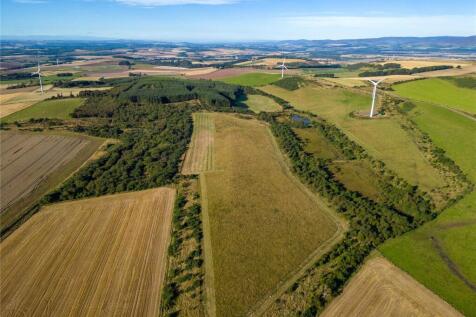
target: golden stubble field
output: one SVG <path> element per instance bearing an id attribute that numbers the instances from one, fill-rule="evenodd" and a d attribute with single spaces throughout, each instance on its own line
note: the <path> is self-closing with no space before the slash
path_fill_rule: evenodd
<path id="1" fill-rule="evenodd" d="M 25 109 L 34 104 L 57 95 L 60 94 L 67 96 L 71 94 L 78 95 L 76 94 L 86 89 L 82 88 L 57 88 L 50 85 L 44 85 L 44 94 L 41 94 L 39 87 L 31 87 L 16 89 L 10 89 L 0 88 L 0 118 L 5 117 L 15 112 Z M 109 87 L 102 87 L 98 88 L 89 88 L 86 90 L 102 90 L 109 89 Z"/>
<path id="2" fill-rule="evenodd" d="M 187 175 L 198 174 L 213 169 L 213 156 L 214 134 L 215 130 L 214 121 L 211 115 L 206 113 L 194 113 L 193 115 L 194 129 L 190 145 L 185 158 L 182 168 L 182 174 Z"/>
<path id="3" fill-rule="evenodd" d="M 252 311 L 259 311 L 289 287 L 302 274 L 302 270 L 341 238 L 344 225 L 320 199 L 306 189 L 291 173 L 268 127 L 264 124 L 254 119 L 226 114 L 202 114 L 214 121 L 215 132 L 213 150 L 213 170 L 200 173 L 202 197 L 205 254 L 207 299 L 208 311 L 211 316 L 241 316 Z M 202 162 L 208 159 L 195 156 Z"/>
<path id="4" fill-rule="evenodd" d="M 1 227 L 2 232 L 21 217 L 23 209 L 48 190 L 59 183 L 88 159 L 98 148 L 103 141 L 82 136 L 13 132 L 0 132 L 0 167 L 1 171 L 0 188 L 1 197 L 0 210 L 2 218 Z"/>
<path id="5" fill-rule="evenodd" d="M 3 314 L 17 316 L 158 316 L 161 294 L 166 266 L 166 251 L 169 241 L 171 218 L 175 195 L 175 190 L 170 188 L 159 188 L 140 192 L 128 193 L 50 205 L 42 209 L 0 244 L 1 263 L 0 302 Z"/>
<path id="6" fill-rule="evenodd" d="M 462 315 L 451 306 L 420 284 L 407 274 L 396 267 L 384 258 L 380 256 L 375 256 L 367 261 L 357 274 L 352 278 L 342 294 L 331 303 L 321 315 L 323 317 L 356 316 L 376 317 L 385 316 L 433 316 L 458 317 Z"/>

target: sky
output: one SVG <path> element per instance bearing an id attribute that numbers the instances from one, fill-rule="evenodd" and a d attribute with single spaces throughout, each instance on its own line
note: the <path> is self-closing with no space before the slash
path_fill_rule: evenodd
<path id="1" fill-rule="evenodd" d="M 201 42 L 310 39 L 340 39 L 369 38 L 389 36 L 440 36 L 444 35 L 461 36 L 476 35 L 476 0 L 361 0 L 357 1 L 343 0 L 162 0 L 1 0 L 1 36 L 32 36 L 93 37 L 120 39 L 133 39 Z"/>

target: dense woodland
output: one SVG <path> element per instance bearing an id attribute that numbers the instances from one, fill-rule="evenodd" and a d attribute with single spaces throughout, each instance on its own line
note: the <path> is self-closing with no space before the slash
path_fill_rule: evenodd
<path id="1" fill-rule="evenodd" d="M 83 168 L 60 187 L 45 197 L 43 202 L 51 202 L 95 196 L 125 191 L 140 190 L 172 183 L 176 179 L 181 159 L 186 150 L 190 140 L 193 128 L 191 113 L 202 109 L 218 111 L 234 111 L 247 112 L 245 106 L 240 103 L 244 93 L 241 87 L 208 81 L 188 81 L 172 79 L 143 78 L 136 80 L 129 80 L 108 91 L 87 92 L 88 98 L 85 103 L 74 112 L 75 117 L 91 119 L 90 124 L 74 127 L 75 131 L 88 133 L 95 136 L 118 138 L 120 143 L 109 145 L 107 154 Z M 192 103 L 182 103 L 186 101 L 195 101 Z"/>
<path id="2" fill-rule="evenodd" d="M 293 77 L 286 77 L 280 80 L 273 83 L 273 85 L 278 86 L 278 87 L 293 91 L 298 89 L 303 85 L 305 81 L 300 77 L 295 76 Z"/>

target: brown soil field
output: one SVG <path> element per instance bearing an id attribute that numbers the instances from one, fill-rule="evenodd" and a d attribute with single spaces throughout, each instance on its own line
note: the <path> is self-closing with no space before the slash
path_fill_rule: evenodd
<path id="1" fill-rule="evenodd" d="M 321 317 L 358 316 L 375 317 L 386 316 L 463 316 L 451 306 L 411 277 L 407 273 L 403 272 L 381 256 L 377 256 L 368 260 L 356 275 L 352 278 L 342 294 L 333 301 L 321 315 Z"/>
<path id="2" fill-rule="evenodd" d="M 1 170 L 0 191 L 1 195 L 0 210 L 2 221 L 0 228 L 2 232 L 22 217 L 22 211 L 47 191 L 60 182 L 76 169 L 93 154 L 102 142 L 85 137 L 79 137 L 11 132 L 1 132 L 0 137 L 0 166 Z"/>
<path id="3" fill-rule="evenodd" d="M 169 241 L 172 211 L 174 203 L 175 190 L 170 188 L 160 188 L 132 193 L 128 193 L 50 205 L 41 210 L 0 244 L 1 263 L 0 304 L 3 314 L 16 316 L 157 316 L 159 313 L 162 288 L 166 266 L 166 251 Z"/>
<path id="4" fill-rule="evenodd" d="M 193 113 L 194 129 L 190 145 L 185 158 L 182 168 L 182 174 L 186 175 L 197 174 L 214 169 L 213 168 L 213 156 L 214 130 L 215 130 L 213 117 L 204 113 Z"/>

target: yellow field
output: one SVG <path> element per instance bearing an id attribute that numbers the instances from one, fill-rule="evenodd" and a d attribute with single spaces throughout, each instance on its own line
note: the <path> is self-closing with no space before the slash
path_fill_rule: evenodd
<path id="1" fill-rule="evenodd" d="M 303 267 L 312 263 L 341 237 L 343 225 L 321 200 L 307 190 L 290 172 L 279 149 L 266 125 L 254 119 L 241 119 L 237 115 L 215 114 L 208 114 L 215 122 L 214 161 L 214 170 L 200 174 L 204 220 L 206 277 L 208 309 L 211 316 L 242 316 L 247 312 L 258 310 L 277 294 L 285 291 L 302 273 Z"/>
<path id="2" fill-rule="evenodd" d="M 379 64 L 392 63 L 396 63 L 400 64 L 402 68 L 407 68 L 409 69 L 419 67 L 437 66 L 442 65 L 447 65 L 455 67 L 459 65 L 463 66 L 461 67 L 470 65 L 471 63 L 467 61 L 447 60 L 425 60 L 414 59 L 412 60 L 395 60 L 387 61 L 379 63 Z"/>
<path id="3" fill-rule="evenodd" d="M 97 76 L 83 76 L 85 77 L 81 77 L 71 80 L 74 81 L 99 81 L 101 77 Z"/>
<path id="4" fill-rule="evenodd" d="M 51 205 L 41 210 L 0 244 L 1 261 L 0 302 L 3 314 L 17 316 L 158 316 L 159 308 L 166 263 L 166 253 L 170 230 L 172 209 L 174 204 L 175 190 L 168 188 L 161 188 L 133 193 L 129 193 Z"/>
<path id="5" fill-rule="evenodd" d="M 451 306 L 420 284 L 407 274 L 396 267 L 381 256 L 377 256 L 368 260 L 360 270 L 355 277 L 352 278 L 342 294 L 333 301 L 320 316 L 325 317 L 356 316 L 376 317 L 385 316 L 437 316 L 454 317 L 462 315 Z"/>
<path id="6" fill-rule="evenodd" d="M 251 61 L 243 62 L 236 65 L 243 66 L 264 66 L 273 67 L 283 62 L 283 58 L 263 58 L 265 59 L 260 59 L 255 61 L 254 63 Z M 293 63 L 304 62 L 306 61 L 302 59 L 298 59 L 288 58 L 290 59 L 286 59 L 286 63 Z"/>
<path id="7" fill-rule="evenodd" d="M 13 113 L 26 108 L 36 103 L 59 94 L 63 94 L 65 96 L 69 96 L 71 93 L 75 95 L 84 90 L 86 90 L 85 88 L 55 88 L 51 85 L 44 86 L 44 94 L 40 93 L 39 87 L 30 87 L 27 89 L 19 89 L 3 90 L 0 95 L 0 119 Z M 103 87 L 99 88 L 87 88 L 87 90 L 101 90 L 109 89 L 109 87 Z"/>
<path id="8" fill-rule="evenodd" d="M 248 100 L 247 98 L 246 103 L 251 110 L 256 113 L 263 112 L 272 112 L 279 111 L 283 108 L 282 107 L 272 99 L 268 97 L 260 95 L 248 95 Z"/>
<path id="9" fill-rule="evenodd" d="M 185 158 L 182 168 L 182 174 L 187 175 L 196 174 L 213 169 L 214 132 L 215 128 L 214 125 L 214 121 L 211 115 L 206 113 L 193 113 L 194 129 L 190 145 Z"/>
<path id="10" fill-rule="evenodd" d="M 321 80 L 330 82 L 334 83 L 348 87 L 361 87 L 366 85 L 366 82 L 361 78 L 322 78 Z"/>

